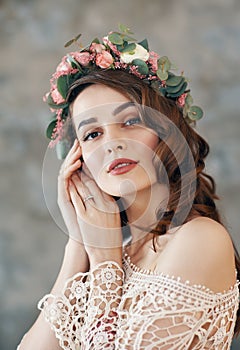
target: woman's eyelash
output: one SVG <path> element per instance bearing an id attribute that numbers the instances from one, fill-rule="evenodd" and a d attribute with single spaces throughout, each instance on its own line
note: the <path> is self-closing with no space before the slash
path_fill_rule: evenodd
<path id="1" fill-rule="evenodd" d="M 98 131 L 93 131 L 91 132 L 90 132 L 85 135 L 84 135 L 82 140 L 85 141 L 90 140 L 88 139 L 93 139 L 98 136 L 100 135 L 97 135 L 101 133 Z"/>
<path id="2" fill-rule="evenodd" d="M 138 115 L 137 117 L 131 118 L 127 120 L 124 124 L 126 125 L 129 124 L 129 125 L 138 124 L 142 122 L 140 117 Z"/>
<path id="3" fill-rule="evenodd" d="M 100 133 L 101 135 L 101 132 L 97 130 L 89 132 L 87 134 L 83 136 L 82 141 L 86 141 L 91 140 L 99 136 Z M 138 115 L 137 117 L 134 117 L 129 119 L 123 123 L 124 125 L 128 126 L 136 124 L 142 123 L 141 119 Z"/>

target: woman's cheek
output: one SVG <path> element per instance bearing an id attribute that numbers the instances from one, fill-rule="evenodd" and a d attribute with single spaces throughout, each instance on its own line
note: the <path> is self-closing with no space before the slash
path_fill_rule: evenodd
<path id="1" fill-rule="evenodd" d="M 99 174 L 103 165 L 103 161 L 97 151 L 95 152 L 84 152 L 84 148 L 83 151 L 83 158 L 85 163 L 87 167 L 91 173 L 95 181 L 98 182 L 98 180 Z"/>

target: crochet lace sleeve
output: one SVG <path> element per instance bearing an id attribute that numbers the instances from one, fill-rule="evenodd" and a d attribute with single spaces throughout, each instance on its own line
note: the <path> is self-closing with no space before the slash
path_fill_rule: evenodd
<path id="1" fill-rule="evenodd" d="M 65 350 L 96 349 L 114 348 L 115 337 L 118 317 L 117 308 L 121 300 L 123 277 L 123 271 L 117 263 L 112 261 L 109 261 L 98 265 L 88 273 L 78 273 L 68 280 L 61 295 L 55 296 L 50 294 L 45 296 L 38 304 L 39 309 L 43 311 L 46 320 L 54 331 L 61 347 Z"/>

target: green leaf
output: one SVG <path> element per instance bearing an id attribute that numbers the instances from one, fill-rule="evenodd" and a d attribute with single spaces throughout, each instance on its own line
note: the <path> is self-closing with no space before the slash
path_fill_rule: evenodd
<path id="1" fill-rule="evenodd" d="M 136 39 L 128 35 L 122 35 L 122 39 L 126 41 L 136 41 Z"/>
<path id="2" fill-rule="evenodd" d="M 130 43 L 132 44 L 127 44 L 121 51 L 122 53 L 129 52 L 133 52 L 135 50 L 136 46 L 136 44 L 134 43 Z"/>
<path id="3" fill-rule="evenodd" d="M 180 91 L 181 91 L 182 88 L 185 83 L 185 82 L 184 78 L 180 83 L 179 85 L 175 86 L 167 86 L 166 90 L 167 92 L 172 94 L 177 93 Z M 167 85 L 167 80 L 166 83 Z"/>
<path id="4" fill-rule="evenodd" d="M 185 81 L 181 89 L 175 93 L 167 93 L 167 96 L 174 98 L 178 97 L 184 93 L 186 89 L 187 85 L 187 81 L 186 83 Z"/>
<path id="5" fill-rule="evenodd" d="M 67 95 L 68 89 L 68 77 L 67 75 L 63 75 L 59 77 L 57 81 L 57 88 L 59 92 L 65 100 Z"/>
<path id="6" fill-rule="evenodd" d="M 161 81 L 166 81 L 168 78 L 168 72 L 164 71 L 160 69 L 158 69 L 156 73 L 157 73 L 157 75 Z"/>
<path id="7" fill-rule="evenodd" d="M 53 131 L 56 126 L 57 122 L 56 117 L 51 121 L 50 122 L 46 130 L 46 135 L 48 139 L 53 139 L 51 138 L 52 136 Z"/>
<path id="8" fill-rule="evenodd" d="M 118 45 L 122 45 L 123 43 L 123 37 L 118 33 L 114 32 L 110 34 L 109 33 L 108 39 L 114 44 Z"/>
<path id="9" fill-rule="evenodd" d="M 81 36 L 83 34 L 78 34 L 77 36 L 67 42 L 64 46 L 65 48 L 68 47 L 78 40 Z"/>
<path id="10" fill-rule="evenodd" d="M 167 56 L 162 56 L 162 57 L 158 59 L 158 68 L 162 70 L 163 71 L 168 71 L 171 67 L 171 63 L 168 58 Z"/>
<path id="11" fill-rule="evenodd" d="M 166 85 L 172 87 L 174 87 L 180 85 L 184 80 L 185 79 L 181 76 L 174 76 L 170 77 L 166 82 Z"/>
<path id="12" fill-rule="evenodd" d="M 185 100 L 185 105 L 191 106 L 193 103 L 193 99 L 191 95 L 190 94 L 189 92 Z"/>
<path id="13" fill-rule="evenodd" d="M 134 59 L 132 62 L 133 66 L 134 65 L 139 67 L 137 69 L 139 73 L 143 75 L 147 75 L 149 71 L 149 69 L 147 65 L 143 60 L 139 59 Z"/>
<path id="14" fill-rule="evenodd" d="M 202 118 L 203 116 L 203 112 L 201 108 L 197 106 L 191 106 L 189 109 L 188 113 L 188 117 L 192 120 L 198 120 Z"/>
<path id="15" fill-rule="evenodd" d="M 120 32 L 128 34 L 133 34 L 128 27 L 123 24 L 119 24 L 118 29 L 119 27 Z"/>
<path id="16" fill-rule="evenodd" d="M 82 70 L 80 64 L 70 55 L 67 55 L 67 61 L 71 64 L 72 68 L 78 68 L 81 72 Z"/>
<path id="17" fill-rule="evenodd" d="M 91 43 L 91 44 L 94 43 L 100 44 L 100 42 L 98 38 L 97 37 L 93 39 Z"/>
<path id="18" fill-rule="evenodd" d="M 144 39 L 144 40 L 138 43 L 140 45 L 148 51 L 149 51 L 149 48 L 147 39 Z"/>
<path id="19" fill-rule="evenodd" d="M 56 145 L 56 149 L 57 157 L 60 161 L 61 160 L 65 159 L 70 149 L 70 146 L 67 140 L 60 140 Z"/>

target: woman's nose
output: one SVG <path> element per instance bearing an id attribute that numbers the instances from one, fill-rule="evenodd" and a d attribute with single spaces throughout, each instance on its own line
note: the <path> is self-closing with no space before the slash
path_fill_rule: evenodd
<path id="1" fill-rule="evenodd" d="M 127 148 L 126 140 L 120 136 L 117 131 L 117 126 L 111 125 L 112 126 L 108 126 L 108 130 L 106 130 L 106 137 L 105 141 L 106 141 L 105 146 L 105 150 L 107 153 L 118 152 L 116 151 L 121 151 Z"/>
<path id="2" fill-rule="evenodd" d="M 116 139 L 106 142 L 105 147 L 105 151 L 108 153 L 116 152 L 124 150 L 127 148 L 126 142 L 122 139 Z"/>

